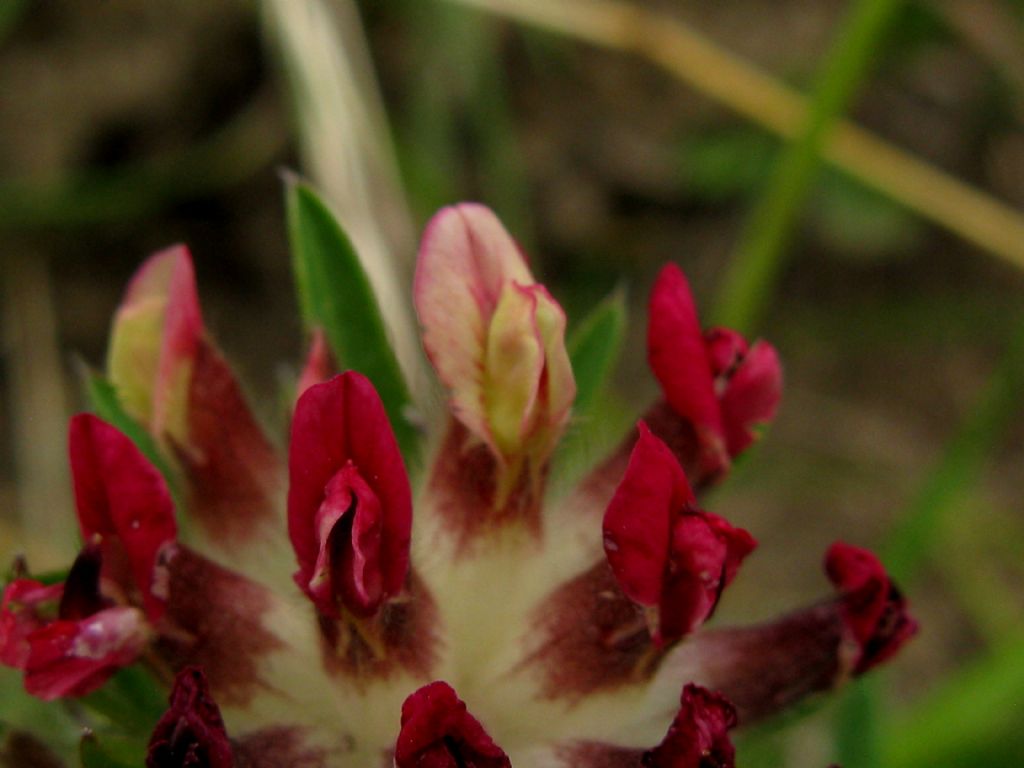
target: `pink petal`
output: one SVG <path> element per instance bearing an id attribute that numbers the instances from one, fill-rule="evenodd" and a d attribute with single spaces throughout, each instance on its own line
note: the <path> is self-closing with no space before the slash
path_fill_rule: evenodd
<path id="1" fill-rule="evenodd" d="M 694 301 L 687 281 L 681 270 L 672 263 L 663 268 L 654 285 L 649 306 L 648 347 L 649 363 L 668 401 L 679 415 L 693 424 L 705 448 L 705 461 L 716 466 L 726 462 L 722 418 L 713 380 L 712 372 Z"/>
<path id="2" fill-rule="evenodd" d="M 305 589 L 310 582 L 331 532 L 318 531 L 318 514 L 328 495 L 328 487 L 339 472 L 346 471 L 348 493 L 363 487 L 365 514 L 358 509 L 352 531 L 351 552 L 364 560 L 364 565 L 378 571 L 372 576 L 365 573 L 358 579 L 351 573 L 353 589 L 357 580 L 379 579 L 382 597 L 392 597 L 401 591 L 408 571 L 412 514 L 411 493 L 403 461 L 380 399 L 367 378 L 355 372 L 348 372 L 307 390 L 298 401 L 293 421 L 289 461 L 290 479 L 288 502 L 289 535 L 299 563 L 296 581 Z M 347 607 L 364 614 L 366 606 L 357 602 Z M 379 513 L 379 546 L 373 532 Z"/>
<path id="3" fill-rule="evenodd" d="M 159 434 L 167 428 L 176 399 L 180 398 L 180 387 L 204 331 L 191 256 L 186 246 L 178 245 L 152 255 L 136 273 L 128 287 L 114 323 L 110 357 L 111 376 L 129 406 L 148 407 L 145 413 L 133 413 Z M 140 374 L 154 376 L 151 381 L 140 380 Z"/>
<path id="4" fill-rule="evenodd" d="M 205 676 L 199 668 L 189 666 L 177 674 L 170 697 L 170 707 L 157 724 L 149 741 L 146 768 L 174 768 L 193 765 L 208 768 L 232 768 L 234 764 L 232 750 L 218 705 L 212 699 Z"/>
<path id="5" fill-rule="evenodd" d="M 114 427 L 89 414 L 80 414 L 72 418 L 69 433 L 69 450 L 75 495 L 81 532 L 86 542 L 96 535 L 103 536 L 105 549 L 119 546 L 123 548 L 134 584 L 140 594 L 147 614 L 153 621 L 162 614 L 166 596 L 158 594 L 166 559 L 177 537 L 177 531 L 172 500 L 162 477 L 127 437 Z"/>
<path id="6" fill-rule="evenodd" d="M 478 438 L 489 441 L 490 435 L 483 407 L 482 376 L 484 353 L 488 328 L 503 289 L 511 281 L 525 286 L 535 283 L 520 250 L 493 213 L 485 207 L 477 204 L 464 204 L 443 209 L 433 217 L 426 228 L 419 252 L 414 283 L 414 300 L 423 332 L 424 347 L 442 381 L 451 391 L 453 413 Z"/>
<path id="7" fill-rule="evenodd" d="M 782 379 L 781 366 L 774 346 L 759 340 L 750 349 L 729 379 L 721 399 L 721 410 L 727 438 L 729 454 L 735 457 L 753 442 L 756 436 L 753 428 L 771 421 L 774 417 L 781 397 Z"/>
<path id="8" fill-rule="evenodd" d="M 511 764 L 506 754 L 494 742 L 447 683 L 437 681 L 423 687 L 409 696 L 402 706 L 401 729 L 396 743 L 395 768 L 457 768 L 461 766 L 473 766 L 477 768 L 510 768 Z"/>
<path id="9" fill-rule="evenodd" d="M 29 637 L 30 651 L 25 667 L 25 687 L 29 693 L 45 700 L 85 695 L 99 688 L 117 670 L 133 663 L 151 639 L 151 632 L 142 612 L 132 607 L 120 606 L 106 609 L 79 621 L 59 620 L 52 622 L 35 632 Z"/>

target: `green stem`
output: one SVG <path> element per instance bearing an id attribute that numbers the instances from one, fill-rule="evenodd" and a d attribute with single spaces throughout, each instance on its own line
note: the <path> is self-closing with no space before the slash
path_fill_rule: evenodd
<path id="1" fill-rule="evenodd" d="M 940 536 L 945 521 L 965 489 L 976 477 L 986 457 L 1012 424 L 1014 415 L 1021 406 L 1020 394 L 1024 389 L 1024 324 L 1017 330 L 981 398 L 963 425 L 946 446 L 940 459 L 930 472 L 921 489 L 903 514 L 888 539 L 883 558 L 890 573 L 897 582 L 907 584 Z"/>
<path id="2" fill-rule="evenodd" d="M 800 211 L 822 164 L 822 153 L 831 130 L 842 116 L 871 67 L 885 31 L 903 4 L 897 0 L 860 0 L 851 10 L 823 66 L 802 134 L 787 148 L 756 208 L 727 274 L 717 302 L 716 323 L 747 331 L 756 327 L 775 290 Z"/>

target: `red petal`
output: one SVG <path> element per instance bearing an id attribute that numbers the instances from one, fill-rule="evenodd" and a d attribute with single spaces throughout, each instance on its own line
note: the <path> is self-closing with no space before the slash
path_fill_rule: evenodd
<path id="1" fill-rule="evenodd" d="M 677 508 L 695 501 L 681 468 L 665 444 L 651 433 L 643 422 L 638 422 L 639 437 L 631 455 L 627 470 L 606 511 L 603 526 L 605 551 L 613 571 L 625 594 L 642 605 L 656 605 L 661 597 L 665 571 L 669 556 L 672 513 Z"/>
<path id="2" fill-rule="evenodd" d="M 729 454 L 734 457 L 743 451 L 756 438 L 752 428 L 770 421 L 774 418 L 781 397 L 782 377 L 781 366 L 774 346 L 759 340 L 751 348 L 729 379 L 721 399 L 721 408 L 727 439 Z"/>
<path id="3" fill-rule="evenodd" d="M 311 596 L 322 614 L 340 619 L 337 603 L 339 597 L 344 605 L 359 616 L 369 616 L 375 612 L 383 599 L 380 556 L 382 519 L 380 501 L 352 465 L 341 469 L 328 483 L 325 498 L 316 515 L 316 526 L 320 550 L 310 583 L 302 586 Z"/>
<path id="4" fill-rule="evenodd" d="M 734 330 L 722 327 L 715 327 L 704 332 L 704 339 L 713 378 L 731 376 L 735 369 L 742 361 L 748 353 L 748 345 L 743 336 Z"/>
<path id="5" fill-rule="evenodd" d="M 676 519 L 673 529 L 670 559 L 661 597 L 658 632 L 661 641 L 672 641 L 692 632 L 711 617 L 724 589 L 734 578 L 742 561 L 756 546 L 756 541 L 745 530 L 733 527 L 720 516 L 698 510 L 688 510 Z"/>
<path id="6" fill-rule="evenodd" d="M 652 768 L 735 768 L 735 752 L 727 732 L 737 724 L 736 711 L 726 697 L 689 683 L 683 690 L 680 709 L 661 744 L 643 755 L 643 765 Z"/>
<path id="7" fill-rule="evenodd" d="M 29 693 L 45 700 L 52 700 L 60 697 L 85 695 L 99 688 L 117 670 L 134 662 L 150 640 L 150 632 L 142 613 L 136 608 L 121 606 L 104 610 L 79 621 L 63 620 L 54 621 L 29 636 L 30 652 L 25 665 L 25 688 Z"/>
<path id="8" fill-rule="evenodd" d="M 725 462 L 724 433 L 719 403 L 714 387 L 712 369 L 689 284 L 680 269 L 672 263 L 663 268 L 654 285 L 649 305 L 648 354 L 650 366 L 661 385 L 666 398 L 678 414 L 692 422 L 704 445 L 706 463 L 717 466 Z"/>
<path id="9" fill-rule="evenodd" d="M 890 658 L 919 629 L 916 621 L 909 616 L 905 600 L 892 582 L 879 559 L 870 551 L 836 541 L 826 553 L 825 567 L 828 577 L 842 594 L 840 613 L 847 631 L 860 650 L 854 669 L 854 674 L 860 674 Z"/>
<path id="10" fill-rule="evenodd" d="M 369 380 L 355 372 L 348 372 L 307 390 L 299 400 L 294 415 L 289 459 L 290 479 L 288 502 L 289 535 L 299 563 L 298 584 L 309 585 L 327 538 L 317 530 L 318 515 L 332 480 L 340 471 L 351 468 L 380 504 L 379 548 L 372 546 L 373 513 L 363 518 L 353 530 L 353 551 L 367 557 L 370 549 L 375 549 L 382 595 L 389 598 L 401 592 L 408 569 L 412 515 L 411 492 L 403 461 L 381 401 Z M 365 614 L 365 606 L 348 606 Z M 371 504 L 371 497 L 367 496 L 364 503 Z"/>
<path id="11" fill-rule="evenodd" d="M 447 683 L 437 681 L 421 688 L 408 697 L 402 706 L 401 729 L 396 743 L 395 758 L 396 768 L 458 768 L 463 765 L 478 768 L 510 768 L 511 764 L 503 750 L 497 746 L 481 725 L 467 710 L 466 706 Z"/>
<path id="12" fill-rule="evenodd" d="M 623 479 L 606 511 L 604 526 L 605 551 L 616 578 L 625 594 L 641 605 L 659 606 L 659 618 L 654 637 L 656 643 L 672 642 L 689 633 L 710 617 L 724 588 L 735 575 L 740 563 L 757 543 L 747 532 L 733 527 L 720 517 L 696 509 L 694 496 L 677 461 L 668 447 L 641 423 L 639 437 Z"/>
<path id="13" fill-rule="evenodd" d="M 63 584 L 45 585 L 37 581 L 23 578 L 12 581 L 4 589 L 2 603 L 0 607 L 0 663 L 13 668 L 24 669 L 30 650 L 28 637 L 46 623 L 43 613 L 45 609 L 51 616 L 63 593 Z"/>
<path id="14" fill-rule="evenodd" d="M 155 727 L 149 743 L 146 768 L 185 768 L 192 766 L 207 768 L 232 768 L 234 761 L 231 747 L 218 706 L 211 697 L 205 676 L 199 668 L 189 666 L 177 675 L 170 697 L 170 707 Z"/>
<path id="15" fill-rule="evenodd" d="M 166 549 L 176 541 L 177 531 L 172 500 L 163 478 L 134 445 L 129 438 L 112 426 L 89 414 L 79 414 L 70 421 L 69 449 L 76 501 L 81 532 L 87 541 L 97 534 L 123 546 L 134 583 L 141 595 L 146 612 L 151 620 L 158 619 L 164 610 L 165 596 L 157 595 Z"/>

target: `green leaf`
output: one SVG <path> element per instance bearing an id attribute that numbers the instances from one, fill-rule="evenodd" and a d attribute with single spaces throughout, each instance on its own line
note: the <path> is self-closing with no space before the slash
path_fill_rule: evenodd
<path id="1" fill-rule="evenodd" d="M 926 768 L 967 764 L 970 756 L 1002 749 L 1017 750 L 1020 746 L 1020 704 L 1024 699 L 1024 632 L 1016 632 L 983 658 L 952 674 L 931 694 L 907 714 L 885 722 L 883 745 L 883 764 L 888 768 Z M 973 763 L 977 765 L 1021 765 L 1018 751 L 1015 758 L 992 763 Z"/>
<path id="2" fill-rule="evenodd" d="M 407 418 L 411 400 L 395 354 L 390 344 L 375 295 L 352 244 L 335 217 L 313 189 L 303 182 L 289 182 L 287 193 L 287 214 L 293 264 L 302 316 L 308 329 L 323 328 L 338 363 L 341 367 L 361 372 L 372 381 L 382 400 L 403 453 L 407 460 L 413 460 L 418 454 L 418 434 Z"/>
<path id="3" fill-rule="evenodd" d="M 79 755 L 82 768 L 137 768 L 145 764 L 147 741 L 119 735 L 105 734 L 99 735 L 87 729 L 81 739 L 79 749 Z"/>
<path id="4" fill-rule="evenodd" d="M 83 366 L 83 378 L 88 400 L 96 415 L 108 422 L 124 433 L 157 469 L 165 479 L 178 509 L 182 509 L 175 476 L 152 436 L 131 416 L 124 410 L 114 385 L 102 375 Z"/>
<path id="5" fill-rule="evenodd" d="M 625 330 L 626 314 L 624 290 L 618 289 L 592 309 L 568 337 L 567 348 L 577 387 L 572 419 L 554 457 L 559 469 L 552 473 L 560 487 L 568 488 L 606 449 L 610 450 L 633 421 L 635 414 L 609 391 L 606 385 L 620 354 Z"/>
<path id="6" fill-rule="evenodd" d="M 92 712 L 100 715 L 118 728 L 133 734 L 148 735 L 167 708 L 166 693 L 149 672 L 139 665 L 133 665 L 119 670 L 99 689 L 79 699 L 81 705 Z"/>
<path id="7" fill-rule="evenodd" d="M 624 336 L 627 315 L 624 290 L 617 289 L 590 312 L 569 337 L 567 346 L 577 388 L 574 410 L 577 415 L 587 416 L 593 407 L 597 395 L 606 384 L 620 355 Z"/>

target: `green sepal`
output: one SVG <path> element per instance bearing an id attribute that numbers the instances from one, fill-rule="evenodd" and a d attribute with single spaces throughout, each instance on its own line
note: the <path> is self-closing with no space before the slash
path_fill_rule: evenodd
<path id="1" fill-rule="evenodd" d="M 624 289 L 618 288 L 590 311 L 570 335 L 567 345 L 577 390 L 574 408 L 575 415 L 586 418 L 592 409 L 598 394 L 605 386 L 619 358 L 622 349 L 627 315 Z"/>
<path id="2" fill-rule="evenodd" d="M 167 708 L 167 694 L 152 675 L 141 665 L 136 664 L 119 670 L 99 689 L 77 700 L 82 707 L 106 720 L 120 731 L 148 736 Z"/>

